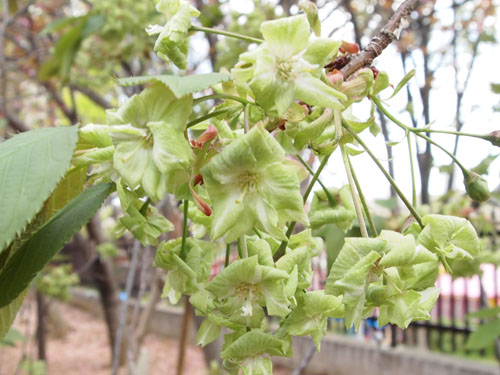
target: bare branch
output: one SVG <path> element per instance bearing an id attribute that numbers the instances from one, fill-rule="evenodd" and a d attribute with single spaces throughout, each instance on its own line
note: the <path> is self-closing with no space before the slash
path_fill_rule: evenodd
<path id="1" fill-rule="evenodd" d="M 0 26 L 0 56 L 1 78 L 1 102 L 0 107 L 4 117 L 12 128 L 19 132 L 23 132 L 29 130 L 29 127 L 15 115 L 9 112 L 7 105 L 7 84 L 8 80 L 7 73 L 6 60 L 4 52 L 4 43 L 6 31 L 9 24 L 15 20 L 21 13 L 25 11 L 25 7 L 9 18 L 9 4 L 8 0 L 3 0 L 2 5 L 2 12 L 3 16 L 2 23 Z M 31 2 L 28 3 L 27 7 Z"/>
<path id="2" fill-rule="evenodd" d="M 104 108 L 104 109 L 108 109 L 112 108 L 112 104 L 108 101 L 98 93 L 87 87 L 73 84 L 69 86 L 74 90 L 79 92 L 85 95 L 86 96 L 96 104 Z"/>
<path id="3" fill-rule="evenodd" d="M 340 70 L 346 80 L 347 78 L 361 68 L 370 65 L 375 58 L 380 55 L 385 48 L 398 37 L 399 32 L 404 20 L 408 17 L 418 2 L 418 0 L 405 0 L 390 19 L 387 22 L 379 32 L 363 50 L 358 54 L 345 66 Z"/>

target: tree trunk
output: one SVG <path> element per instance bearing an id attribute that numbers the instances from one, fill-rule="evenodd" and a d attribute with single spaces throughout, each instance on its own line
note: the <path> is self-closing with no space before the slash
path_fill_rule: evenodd
<path id="1" fill-rule="evenodd" d="M 40 291 L 36 291 L 37 313 L 37 325 L 36 334 L 38 350 L 38 359 L 45 361 L 47 360 L 46 346 L 47 338 L 47 318 L 46 320 L 47 312 L 47 303 L 44 296 Z"/>
<path id="2" fill-rule="evenodd" d="M 118 290 L 113 277 L 111 266 L 108 261 L 101 259 L 95 250 L 95 246 L 104 241 L 100 228 L 100 223 L 95 215 L 87 225 L 87 228 L 91 242 L 86 248 L 87 261 L 91 261 L 95 259 L 89 267 L 90 272 L 99 292 L 105 319 L 107 325 L 108 337 L 110 345 L 111 355 L 113 359 L 113 350 L 115 341 L 115 337 L 119 323 L 118 315 L 119 309 L 119 301 Z M 121 350 L 120 364 L 124 364 L 126 360 L 126 350 Z"/>

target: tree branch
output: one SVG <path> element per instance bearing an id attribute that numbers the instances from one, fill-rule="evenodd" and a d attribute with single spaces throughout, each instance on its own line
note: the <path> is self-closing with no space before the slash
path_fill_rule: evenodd
<path id="1" fill-rule="evenodd" d="M 98 93 L 87 87 L 82 86 L 73 84 L 69 87 L 83 94 L 96 104 L 104 108 L 104 109 L 108 109 L 112 108 L 112 104 L 108 101 Z"/>
<path id="2" fill-rule="evenodd" d="M 9 112 L 7 105 L 7 86 L 8 82 L 6 60 L 4 53 L 4 40 L 7 28 L 22 12 L 18 12 L 9 18 L 9 3 L 7 0 L 3 0 L 2 5 L 2 11 L 3 17 L 0 29 L 0 56 L 1 78 L 1 103 L 0 107 L 3 114 L 9 125 L 18 132 L 23 132 L 29 130 L 29 127 L 15 115 Z M 22 11 L 24 12 L 24 7 Z"/>
<path id="3" fill-rule="evenodd" d="M 408 17 L 418 2 L 418 0 L 405 0 L 393 15 L 382 28 L 379 32 L 363 50 L 358 54 L 345 66 L 340 71 L 346 79 L 362 67 L 371 65 L 372 61 L 381 54 L 384 49 L 392 42 L 399 37 L 399 33 L 404 25 L 404 22 Z"/>

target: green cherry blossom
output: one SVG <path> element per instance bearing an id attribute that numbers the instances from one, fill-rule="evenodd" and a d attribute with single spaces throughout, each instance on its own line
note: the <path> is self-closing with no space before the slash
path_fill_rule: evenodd
<path id="1" fill-rule="evenodd" d="M 167 22 L 164 26 L 158 25 L 150 25 L 145 31 L 150 35 L 159 34 L 154 46 L 154 50 L 160 58 L 168 62 L 172 62 L 180 69 L 186 69 L 187 65 L 187 58 L 189 47 L 189 41 L 188 32 L 191 27 L 191 17 L 196 17 L 200 15 L 200 12 L 186 1 L 182 0 L 159 0 L 156 6 L 157 11 L 164 14 L 167 18 Z"/>
<path id="2" fill-rule="evenodd" d="M 134 96 L 117 110 L 107 112 L 108 128 L 114 148 L 113 166 L 130 188 L 134 189 L 141 187 L 154 202 L 162 199 L 166 192 L 173 193 L 177 187 L 189 180 L 189 169 L 193 160 L 193 152 L 184 134 L 192 106 L 192 99 L 190 95 L 177 99 L 168 87 L 158 83 L 147 88 L 140 94 Z"/>
<path id="3" fill-rule="evenodd" d="M 284 222 L 289 221 L 299 221 L 306 225 L 308 221 L 303 208 L 299 184 L 297 165 L 285 158 L 285 152 L 277 141 L 261 125 L 257 125 L 246 134 L 236 139 L 214 158 L 201 170 L 207 191 L 213 206 L 211 229 L 212 240 L 224 236 L 227 243 L 234 241 L 239 237 L 252 231 L 254 227 L 278 238 L 284 239 Z"/>
<path id="4" fill-rule="evenodd" d="M 211 281 L 207 285 L 206 289 L 218 298 L 221 302 L 218 306 L 219 310 L 229 318 L 229 320 L 237 324 L 244 325 L 254 328 L 259 328 L 265 315 L 262 306 L 266 306 L 269 315 L 284 317 L 289 313 L 288 300 L 284 290 L 284 283 L 288 278 L 288 273 L 275 268 L 258 264 L 258 256 L 251 257 L 234 261 Z"/>
<path id="5" fill-rule="evenodd" d="M 248 82 L 255 96 L 256 101 L 270 114 L 276 115 L 281 117 L 295 100 L 300 100 L 310 105 L 338 109 L 344 109 L 339 100 L 347 100 L 346 96 L 321 80 L 323 66 L 337 54 L 340 43 L 329 39 L 315 38 L 310 38 L 310 31 L 306 14 L 264 22 L 261 29 L 265 42 L 255 49 L 240 56 L 240 60 L 232 71 L 233 77 L 239 81 Z"/>

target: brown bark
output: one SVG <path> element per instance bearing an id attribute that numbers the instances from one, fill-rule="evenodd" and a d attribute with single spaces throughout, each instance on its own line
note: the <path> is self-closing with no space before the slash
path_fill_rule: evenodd
<path id="1" fill-rule="evenodd" d="M 393 41 L 397 38 L 396 32 L 401 25 L 401 22 L 408 17 L 417 4 L 418 0 L 405 0 L 393 15 L 377 34 L 365 48 L 358 54 L 345 66 L 340 70 L 344 77 L 346 79 L 360 69 L 366 66 L 370 66 L 374 59 L 381 54 L 384 49 Z"/>
<path id="2" fill-rule="evenodd" d="M 95 250 L 95 246 L 103 242 L 103 238 L 97 217 L 95 215 L 87 225 L 89 236 L 92 243 L 86 246 L 86 257 L 87 261 L 94 260 L 89 268 L 89 270 L 99 292 L 102 306 L 107 327 L 111 353 L 112 358 L 115 338 L 119 323 L 118 317 L 119 307 L 119 303 L 118 290 L 113 277 L 111 265 L 96 254 Z M 125 363 L 126 356 L 124 354 L 120 359 L 121 364 Z M 122 354 L 127 353 L 123 349 Z"/>
<path id="3" fill-rule="evenodd" d="M 180 339 L 179 344 L 179 352 L 178 357 L 176 375 L 182 375 L 183 373 L 185 355 L 189 332 L 190 323 L 193 317 L 193 306 L 190 304 L 188 296 L 184 297 L 185 304 L 184 313 L 182 322 Z"/>
<path id="4" fill-rule="evenodd" d="M 46 344 L 47 342 L 47 318 L 46 320 L 47 312 L 47 303 L 44 296 L 40 291 L 36 291 L 37 313 L 37 324 L 36 335 L 38 351 L 38 359 L 45 361 L 47 360 Z"/>

